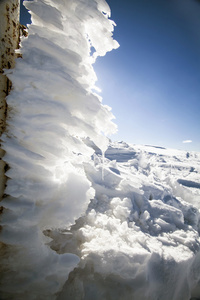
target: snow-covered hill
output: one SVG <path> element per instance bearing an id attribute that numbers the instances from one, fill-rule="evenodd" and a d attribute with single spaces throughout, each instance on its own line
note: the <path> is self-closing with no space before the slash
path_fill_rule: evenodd
<path id="1" fill-rule="evenodd" d="M 200 153 L 166 149 L 160 147 L 131 145 L 122 142 L 118 143 L 111 143 L 103 159 L 101 155 L 95 154 L 92 163 L 84 164 L 87 176 L 95 190 L 95 197 L 91 202 L 85 215 L 77 221 L 75 225 L 68 231 L 50 233 L 52 238 L 51 247 L 60 253 L 70 252 L 75 253 L 81 258 L 79 265 L 71 273 L 58 299 L 116 299 L 131 299 L 188 300 L 192 297 L 200 297 L 200 251 L 199 226 L 200 216 L 199 212 L 200 204 Z"/>

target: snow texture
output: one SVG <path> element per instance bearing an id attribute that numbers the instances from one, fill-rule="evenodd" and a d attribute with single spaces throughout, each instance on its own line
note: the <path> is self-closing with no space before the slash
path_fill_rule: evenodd
<path id="1" fill-rule="evenodd" d="M 8 163 L 6 196 L 2 203 L 4 211 L 1 217 L 2 229 L 1 240 L 6 246 L 1 264 L 4 272 L 1 289 L 1 299 L 27 300 L 67 300 L 181 300 L 200 299 L 200 153 L 166 149 L 161 147 L 130 145 L 123 142 L 108 142 L 106 135 L 114 132 L 117 128 L 112 122 L 112 113 L 107 106 L 102 105 L 100 97 L 94 93 L 96 77 L 92 65 L 98 55 L 102 55 L 119 45 L 111 38 L 114 24 L 109 18 L 110 11 L 106 1 L 84 0 L 65 1 L 39 0 L 25 2 L 32 15 L 32 23 L 29 27 L 29 37 L 23 39 L 21 51 L 24 58 L 17 60 L 15 69 L 6 73 L 13 82 L 13 92 L 7 97 L 8 109 L 7 130 L 3 137 L 3 146 L 6 152 L 4 159 Z M 97 51 L 91 54 L 91 47 Z"/>
<path id="2" fill-rule="evenodd" d="M 58 297 L 59 300 L 68 299 L 99 299 L 153 300 L 157 299 L 166 300 L 180 300 L 199 299 L 200 293 L 200 241 L 199 237 L 200 223 L 200 191 L 199 187 L 200 179 L 200 153 L 160 148 L 161 147 L 129 145 L 121 141 L 120 143 L 111 143 L 106 152 L 104 162 L 97 151 L 93 158 L 93 163 L 86 163 L 85 167 L 88 178 L 96 191 L 95 198 L 91 201 L 85 216 L 79 219 L 69 232 L 71 236 L 61 237 L 61 233 L 54 233 L 53 240 L 50 245 L 54 249 L 59 249 L 60 253 L 65 253 L 69 246 L 69 240 L 77 239 L 76 250 L 81 258 L 79 265 L 70 275 Z M 104 168 L 104 176 L 102 179 L 102 168 Z"/>
<path id="3" fill-rule="evenodd" d="M 6 174 L 8 179 L 3 202 L 4 210 L 1 220 L 3 228 L 1 235 L 1 240 L 4 244 L 12 245 L 10 252 L 10 261 L 5 260 L 3 264 L 6 269 L 9 264 L 9 270 L 3 280 L 3 292 L 4 298 L 13 293 L 13 299 L 38 299 L 42 294 L 42 299 L 48 299 L 57 292 L 70 271 L 76 266 L 80 259 L 76 254 L 67 254 L 59 255 L 50 249 L 46 244 L 49 239 L 43 234 L 44 230 L 51 228 L 68 228 L 86 210 L 90 199 L 94 197 L 94 191 L 85 174 L 83 163 L 91 159 L 94 149 L 85 143 L 86 137 L 105 152 L 109 141 L 106 135 L 116 132 L 116 125 L 112 122 L 113 116 L 109 107 L 102 105 L 100 96 L 94 93 L 96 76 L 92 66 L 96 57 L 118 47 L 118 43 L 112 39 L 112 32 L 114 28 L 114 22 L 109 19 L 110 9 L 104 0 L 68 1 L 38 0 L 24 2 L 31 13 L 32 23 L 29 27 L 29 33 L 28 38 L 22 38 L 21 53 L 23 58 L 17 59 L 15 69 L 4 72 L 13 83 L 13 90 L 7 98 L 8 110 L 7 127 L 6 132 L 2 137 L 5 154 L 4 159 L 9 168 Z M 91 47 L 97 49 L 91 56 Z"/>

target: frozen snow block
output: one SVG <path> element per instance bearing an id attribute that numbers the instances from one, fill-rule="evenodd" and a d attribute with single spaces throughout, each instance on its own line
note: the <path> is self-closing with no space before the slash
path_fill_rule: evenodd
<path id="1" fill-rule="evenodd" d="M 108 149 L 105 153 L 105 157 L 109 159 L 110 160 L 116 160 L 118 162 L 126 162 L 130 160 L 135 158 L 136 154 L 136 152 L 134 151 L 122 151 L 115 149 L 112 150 Z"/>
<path id="2" fill-rule="evenodd" d="M 111 169 L 113 168 L 108 168 L 110 169 L 104 169 L 103 171 L 104 175 L 103 177 L 105 186 L 110 187 L 114 187 L 118 186 L 122 179 L 116 172 L 117 171 L 113 172 Z"/>
<path id="3" fill-rule="evenodd" d="M 171 206 L 164 203 L 160 200 L 153 200 L 149 202 L 150 208 L 150 213 L 151 217 L 152 217 L 158 220 L 158 219 L 168 223 L 172 225 L 173 223 L 176 227 L 181 228 L 182 228 L 184 224 L 184 219 L 183 212 L 180 210 L 176 208 Z"/>

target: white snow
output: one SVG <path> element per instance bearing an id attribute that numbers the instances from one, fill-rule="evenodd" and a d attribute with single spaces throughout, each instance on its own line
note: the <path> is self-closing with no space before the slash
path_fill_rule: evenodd
<path id="1" fill-rule="evenodd" d="M 119 45 L 112 38 L 114 22 L 109 19 L 110 9 L 104 0 L 79 0 L 69 1 L 37 0 L 25 2 L 32 15 L 32 23 L 29 27 L 29 37 L 23 39 L 21 51 L 24 59 L 17 59 L 15 70 L 5 71 L 13 83 L 13 90 L 7 99 L 8 107 L 7 129 L 2 139 L 5 152 L 4 160 L 8 163 L 6 196 L 2 202 L 4 209 L 1 219 L 2 226 L 1 241 L 7 245 L 2 261 L 4 273 L 1 290 L 1 299 L 30 300 L 61 299 L 95 300 L 187 300 L 200 297 L 200 153 L 182 151 L 151 146 L 131 145 L 124 142 L 108 142 L 106 135 L 113 133 L 116 129 L 110 108 L 102 104 L 100 96 L 94 93 L 96 78 L 92 65 L 98 55 L 103 55 Z M 97 51 L 91 56 L 91 47 Z"/>
<path id="2" fill-rule="evenodd" d="M 72 272 L 62 291 L 57 299 L 67 299 L 73 294 L 74 299 L 125 299 L 172 299 L 176 300 L 183 299 L 187 300 L 191 297 L 199 297 L 200 293 L 199 287 L 200 273 L 198 273 L 200 241 L 199 237 L 200 203 L 199 177 L 200 157 L 199 153 L 167 149 L 150 146 L 129 145 L 122 143 L 111 143 L 105 154 L 104 165 L 104 179 L 101 175 L 102 167 L 102 160 L 100 155 L 94 154 L 94 162 L 85 164 L 86 173 L 96 192 L 95 197 L 91 202 L 84 217 L 78 220 L 70 232 L 80 240 L 79 253 L 81 260 L 78 268 Z M 58 237 L 54 237 L 51 245 L 55 245 L 64 252 L 68 250 L 64 246 L 64 239 L 58 243 Z M 197 185 L 185 184 L 187 179 Z M 185 180 L 181 184 L 179 180 Z"/>
<path id="3" fill-rule="evenodd" d="M 42 294 L 45 299 L 49 299 L 57 292 L 70 271 L 76 266 L 80 259 L 76 254 L 67 254 L 59 255 L 48 247 L 46 243 L 49 239 L 43 234 L 44 230 L 51 228 L 67 228 L 86 210 L 90 199 L 94 197 L 94 191 L 84 172 L 83 162 L 89 161 L 94 151 L 86 142 L 86 138 L 96 144 L 102 151 L 106 150 L 108 143 L 107 135 L 116 132 L 116 125 L 112 122 L 113 116 L 109 108 L 101 104 L 101 98 L 93 92 L 95 88 L 96 76 L 92 66 L 97 56 L 118 47 L 118 43 L 111 38 L 115 23 L 108 18 L 110 10 L 105 0 L 95 1 L 91 0 L 63 1 L 40 0 L 24 2 L 27 8 L 31 11 L 32 23 L 29 27 L 29 33 L 28 38 L 23 38 L 21 51 L 23 59 L 17 59 L 15 69 L 6 71 L 7 76 L 12 80 L 13 90 L 7 98 L 8 108 L 7 129 L 2 138 L 5 152 L 4 160 L 10 165 L 6 175 L 8 179 L 5 192 L 6 196 L 2 203 L 5 209 L 2 218 L 3 230 L 1 234 L 1 242 L 14 246 L 9 254 L 14 262 L 10 264 L 9 271 L 3 282 L 5 297 L 14 289 L 17 298 L 36 299 Z M 92 46 L 96 49 L 92 56 L 90 52 Z M 15 269 L 19 274 L 14 281 Z"/>

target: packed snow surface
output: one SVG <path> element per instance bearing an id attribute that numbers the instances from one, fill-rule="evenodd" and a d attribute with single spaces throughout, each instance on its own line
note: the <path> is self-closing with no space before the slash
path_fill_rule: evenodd
<path id="1" fill-rule="evenodd" d="M 110 10 L 105 0 L 82 0 L 67 1 L 39 0 L 25 2 L 32 15 L 32 23 L 29 27 L 29 37 L 23 39 L 21 51 L 23 58 L 17 59 L 15 70 L 7 71 L 7 76 L 13 81 L 13 90 L 7 99 L 8 107 L 7 130 L 2 138 L 5 152 L 4 160 L 8 163 L 6 196 L 2 202 L 4 210 L 1 216 L 1 240 L 4 244 L 1 263 L 3 274 L 1 289 L 1 299 L 22 300 L 76 300 L 187 300 L 200 298 L 200 153 L 166 149 L 161 147 L 130 145 L 123 142 L 108 142 L 106 135 L 114 132 L 117 128 L 112 121 L 113 116 L 109 108 L 101 103 L 100 97 L 94 92 L 96 78 L 92 65 L 98 55 L 103 55 L 119 45 L 111 38 L 114 24 L 109 18 Z M 96 50 L 92 55 L 91 46 Z"/>

